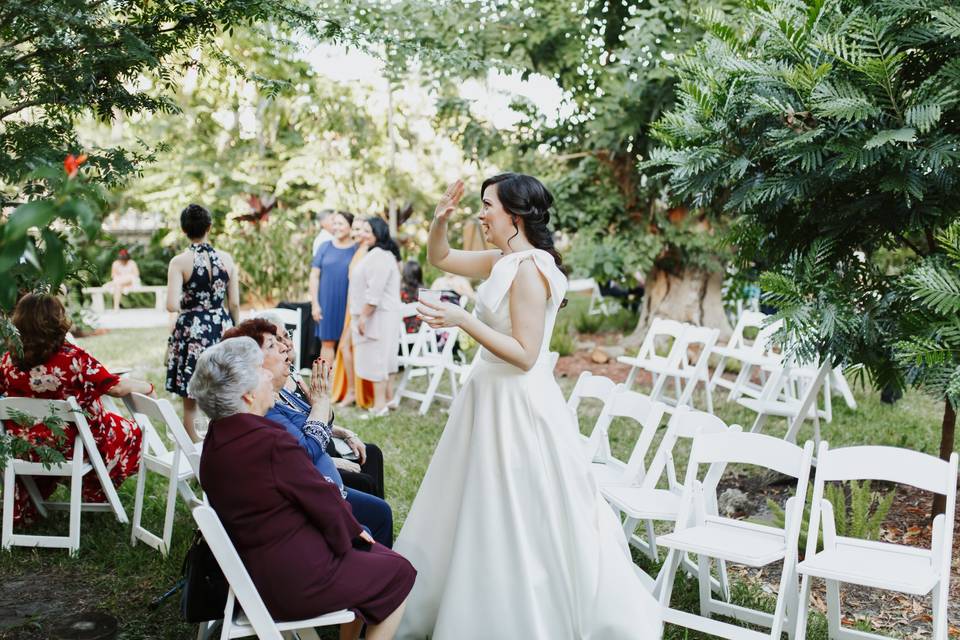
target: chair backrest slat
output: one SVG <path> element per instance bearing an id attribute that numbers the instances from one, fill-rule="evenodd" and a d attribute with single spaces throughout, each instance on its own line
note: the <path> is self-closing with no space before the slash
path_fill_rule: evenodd
<path id="1" fill-rule="evenodd" d="M 699 436 L 695 438 L 691 458 L 699 464 L 722 462 L 729 463 L 749 464 L 768 468 L 797 479 L 803 473 L 802 448 L 794 444 L 778 438 L 757 433 L 728 433 Z"/>
<path id="2" fill-rule="evenodd" d="M 14 397 L 0 398 L 0 420 L 12 420 L 11 413 L 19 413 L 28 414 L 33 416 L 52 417 L 68 422 L 73 423 L 76 417 L 68 401 L 60 400 Z"/>
<path id="3" fill-rule="evenodd" d="M 817 474 L 824 482 L 860 480 L 875 480 L 910 485 L 923 490 L 944 495 L 957 491 L 956 487 L 951 485 L 953 473 L 950 462 L 924 453 L 906 449 L 884 446 L 854 446 L 827 450 L 827 455 L 822 459 L 818 459 Z"/>
<path id="4" fill-rule="evenodd" d="M 651 489 L 656 487 L 668 465 L 668 457 L 673 451 L 679 439 L 692 439 L 699 435 L 716 434 L 722 434 L 727 432 L 727 425 L 719 418 L 711 414 L 684 407 L 678 407 L 668 422 L 667 429 L 652 459 L 647 473 L 643 481 L 643 487 Z M 676 470 L 672 468 L 670 472 L 675 476 Z"/>
<path id="5" fill-rule="evenodd" d="M 145 416 L 150 422 L 151 428 L 156 429 L 154 425 L 163 425 L 178 447 L 183 453 L 195 476 L 199 481 L 199 471 L 200 451 L 196 445 L 191 439 L 172 405 L 165 399 L 156 400 L 147 396 L 137 393 L 132 393 L 124 398 L 124 402 L 135 417 L 138 423 L 142 423 Z"/>

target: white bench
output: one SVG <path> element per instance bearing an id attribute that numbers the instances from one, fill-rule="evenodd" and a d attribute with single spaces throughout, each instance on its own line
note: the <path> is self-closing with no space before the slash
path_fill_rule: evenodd
<path id="1" fill-rule="evenodd" d="M 166 296 L 167 286 L 159 286 L 137 285 L 127 288 L 121 295 L 133 293 L 152 293 L 155 297 L 155 309 L 163 312 L 166 308 Z M 93 310 L 99 313 L 104 312 L 105 308 L 104 299 L 104 293 L 114 295 L 113 290 L 108 287 L 102 286 L 100 287 L 86 287 L 82 289 L 82 293 L 91 296 Z"/>

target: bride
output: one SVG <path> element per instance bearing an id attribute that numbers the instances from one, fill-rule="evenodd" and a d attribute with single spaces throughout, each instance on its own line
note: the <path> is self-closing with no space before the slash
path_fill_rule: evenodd
<path id="1" fill-rule="evenodd" d="M 567 285 L 548 225 L 552 194 L 533 176 L 506 173 L 483 182 L 480 219 L 486 240 L 499 249 L 484 251 L 453 251 L 447 241 L 447 222 L 465 191 L 461 180 L 451 185 L 437 206 L 428 242 L 428 260 L 440 270 L 485 280 L 478 291 L 477 316 L 466 314 L 458 305 L 420 303 L 419 311 L 432 328 L 459 326 L 482 345 L 481 357 L 451 409 L 449 420 L 395 546 L 419 571 L 398 635 L 399 639 L 584 639 L 607 640 L 661 638 L 662 625 L 655 602 L 637 576 L 616 516 L 603 501 L 584 460 L 574 424 L 553 374 L 547 347 Z"/>

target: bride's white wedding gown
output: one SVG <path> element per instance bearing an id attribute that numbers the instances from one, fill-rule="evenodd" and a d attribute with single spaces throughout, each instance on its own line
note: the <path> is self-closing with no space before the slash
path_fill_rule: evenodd
<path id="1" fill-rule="evenodd" d="M 617 517 L 603 500 L 585 462 L 575 426 L 553 374 L 548 355 L 549 339 L 568 283 L 550 255 L 538 249 L 503 256 L 478 291 L 477 313 L 482 321 L 502 333 L 511 334 L 509 290 L 521 260 L 532 259 L 549 284 L 551 294 L 544 323 L 544 343 L 535 366 L 527 373 L 485 351 L 450 409 L 450 416 L 394 549 L 409 559 L 419 572 L 397 637 L 402 639 L 465 640 L 575 640 L 658 639 L 663 631 L 656 603 L 636 575 Z"/>

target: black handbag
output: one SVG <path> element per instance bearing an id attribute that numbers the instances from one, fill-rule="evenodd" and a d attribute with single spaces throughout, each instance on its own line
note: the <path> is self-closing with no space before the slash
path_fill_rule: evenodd
<path id="1" fill-rule="evenodd" d="M 198 623 L 223 618 L 229 589 L 227 580 L 208 545 L 198 529 L 183 561 L 183 590 L 181 596 L 181 613 L 184 620 L 190 623 Z"/>

